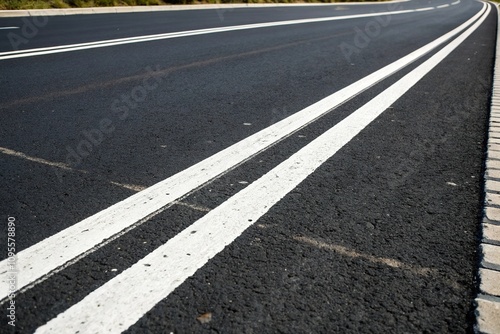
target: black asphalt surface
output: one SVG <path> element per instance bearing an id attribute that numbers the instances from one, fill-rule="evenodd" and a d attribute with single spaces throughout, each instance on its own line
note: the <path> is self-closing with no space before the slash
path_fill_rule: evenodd
<path id="1" fill-rule="evenodd" d="M 130 328 L 127 333 L 334 333 L 402 333 L 471 332 L 474 321 L 472 313 L 476 287 L 477 250 L 482 198 L 482 176 L 496 32 L 497 13 L 494 7 L 486 21 L 436 68 L 224 250 Z M 465 0 L 446 8 L 384 17 L 389 23 L 347 58 L 339 46 L 354 43 L 358 32 L 374 21 L 375 17 L 227 32 L 0 61 L 0 147 L 52 162 L 72 165 L 72 172 L 0 151 L 2 235 L 0 249 L 7 249 L 7 216 L 15 216 L 18 252 L 136 193 L 120 184 L 148 187 L 279 121 L 421 47 L 467 21 L 481 9 L 482 2 Z M 253 23 L 421 8 L 453 2 L 414 0 L 402 3 L 352 6 L 252 8 L 50 17 L 19 50 L 185 30 Z M 176 204 L 131 231 L 16 297 L 17 323 L 13 330 L 3 315 L 0 333 L 31 333 L 183 230 L 207 212 Z M 182 200 L 211 210 L 293 154 L 426 60 L 426 56 Z M 73 155 L 88 132 L 104 127 L 108 130 L 84 158 Z M 158 85 L 139 101 L 128 102 L 133 91 L 149 77 L 152 69 Z M 7 34 L 21 30 L 0 30 L 0 52 L 15 50 Z M 22 26 L 34 18 L 0 18 L 0 27 Z M 212 321 L 203 325 L 195 319 L 203 313 L 212 312 Z M 403 267 L 392 267 L 380 259 L 399 260 Z M 7 251 L 0 251 L 0 259 L 7 259 Z"/>

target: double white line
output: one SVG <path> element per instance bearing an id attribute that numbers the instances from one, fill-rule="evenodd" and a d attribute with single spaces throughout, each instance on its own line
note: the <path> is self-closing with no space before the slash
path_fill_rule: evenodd
<path id="1" fill-rule="evenodd" d="M 96 248 L 105 240 L 121 233 L 215 178 L 225 173 L 325 114 L 336 107 L 428 53 L 457 35 L 461 34 L 434 55 L 376 97 L 256 181 L 210 212 L 131 267 L 37 330 L 38 333 L 70 331 L 89 332 L 120 332 L 130 327 L 157 303 L 169 295 L 174 289 L 222 250 L 323 163 L 331 157 L 438 64 L 482 24 L 491 9 L 489 4 L 484 4 L 482 10 L 464 24 L 423 47 L 341 90 L 283 120 L 235 144 L 207 159 L 141 192 L 62 231 L 19 253 L 17 263 L 19 269 L 18 288 L 29 287 L 50 273 L 59 270 L 67 263 L 71 263 Z M 8 295 L 7 260 L 0 262 L 1 288 L 1 299 Z"/>
<path id="2" fill-rule="evenodd" d="M 309 23 L 314 23 L 353 19 L 371 17 L 397 15 L 432 10 L 437 9 L 437 7 L 428 7 L 418 9 L 404 10 L 351 15 L 327 17 L 323 18 L 305 19 L 281 21 L 223 27 L 193 30 L 177 32 L 158 34 L 107 40 L 92 42 L 64 45 L 50 47 L 3 52 L 0 52 L 0 60 L 37 56 L 51 54 L 106 47 L 143 42 L 167 39 L 208 34 L 262 28 L 302 24 Z M 454 5 L 460 3 L 460 1 L 456 1 L 450 5 Z"/>

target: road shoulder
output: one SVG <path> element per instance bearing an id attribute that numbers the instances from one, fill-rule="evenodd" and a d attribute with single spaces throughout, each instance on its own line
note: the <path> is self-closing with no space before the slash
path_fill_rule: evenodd
<path id="1" fill-rule="evenodd" d="M 491 110 L 489 122 L 488 142 L 485 175 L 485 189 L 484 212 L 482 226 L 482 234 L 480 244 L 481 260 L 478 271 L 479 283 L 479 293 L 476 299 L 476 333 L 500 333 L 500 59 L 500 42 L 498 38 L 498 25 L 497 27 L 497 39 L 493 86 L 491 101 Z"/>

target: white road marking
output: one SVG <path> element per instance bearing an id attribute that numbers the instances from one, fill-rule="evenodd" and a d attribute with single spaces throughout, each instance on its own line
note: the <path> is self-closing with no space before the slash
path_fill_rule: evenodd
<path id="1" fill-rule="evenodd" d="M 343 103 L 408 65 L 434 49 L 462 31 L 484 13 L 487 4 L 483 4 L 482 10 L 462 25 L 419 49 L 306 108 L 262 130 L 194 165 L 102 211 L 95 214 L 48 238 L 17 253 L 17 264 L 19 271 L 16 282 L 18 290 L 24 291 L 45 279 L 47 275 L 55 273 L 139 225 L 150 217 L 167 208 L 175 201 L 184 197 L 210 181 L 226 173 L 266 149 L 289 136 L 337 107 Z M 9 266 L 7 259 L 0 262 L 0 301 L 9 295 L 8 276 Z"/>
<path id="2" fill-rule="evenodd" d="M 10 26 L 12 27 L 0 27 L 0 30 L 7 30 L 18 29 L 21 27 Z"/>
<path id="3" fill-rule="evenodd" d="M 98 48 L 127 44 L 167 39 L 192 36 L 232 31 L 272 27 L 310 23 L 326 22 L 340 20 L 344 20 L 389 15 L 395 15 L 411 13 L 419 11 L 426 11 L 436 9 L 433 7 L 418 9 L 373 13 L 330 17 L 322 18 L 306 19 L 282 21 L 243 25 L 203 29 L 151 35 L 116 39 L 84 43 L 57 46 L 33 49 L 4 52 L 0 52 L 0 60 L 44 55 L 51 54 Z"/>
<path id="4" fill-rule="evenodd" d="M 121 333 L 132 325 L 159 302 L 165 298 L 189 277 L 232 242 L 271 208 L 387 109 L 452 52 L 483 23 L 492 7 L 488 4 L 486 13 L 472 26 L 430 58 L 367 103 L 247 187 L 210 212 L 138 262 L 88 295 L 78 303 L 37 329 L 36 333 L 58 333 L 65 332 L 92 333 Z"/>

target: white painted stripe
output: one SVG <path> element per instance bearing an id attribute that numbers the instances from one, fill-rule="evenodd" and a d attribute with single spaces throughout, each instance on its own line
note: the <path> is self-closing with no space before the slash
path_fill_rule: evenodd
<path id="1" fill-rule="evenodd" d="M 167 39 L 200 35 L 233 31 L 282 26 L 311 23 L 326 22 L 388 15 L 395 15 L 411 13 L 418 11 L 426 11 L 434 9 L 434 6 L 417 10 L 405 10 L 364 14 L 308 19 L 281 21 L 253 24 L 203 29 L 151 35 L 116 39 L 93 42 L 65 45 L 41 48 L 4 52 L 0 52 L 0 60 L 44 55 L 58 53 L 69 52 L 81 50 L 99 48 L 120 45 Z"/>
<path id="2" fill-rule="evenodd" d="M 446 4 L 438 6 L 435 8 L 442 9 L 440 8 L 445 8 L 450 6 L 450 4 Z"/>
<path id="3" fill-rule="evenodd" d="M 84 299 L 39 328 L 35 333 L 55 333 L 68 332 L 89 333 L 119 333 L 127 329 L 189 277 L 232 242 L 261 217 L 275 204 L 345 145 L 388 108 L 446 57 L 480 26 L 490 12 L 490 4 L 483 17 L 466 31 L 429 59 L 370 101 L 263 176 L 210 212 L 128 269 L 88 295 Z"/>
<path id="4" fill-rule="evenodd" d="M 19 29 L 19 27 L 12 26 L 10 27 L 0 27 L 0 30 L 8 30 L 15 29 Z"/>
<path id="5" fill-rule="evenodd" d="M 45 276 L 77 261 L 103 244 L 112 240 L 139 224 L 145 219 L 169 206 L 175 201 L 183 197 L 217 177 L 225 173 L 290 135 L 382 80 L 421 57 L 459 33 L 484 13 L 486 7 L 484 3 L 482 10 L 472 18 L 457 28 L 415 51 L 341 90 L 271 126 L 256 133 L 179 173 L 168 178 L 44 240 L 16 254 L 18 271 L 17 282 L 18 289 L 29 288 Z M 4 260 L 0 262 L 0 299 L 6 298 L 9 292 L 8 281 L 8 261 Z"/>

